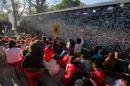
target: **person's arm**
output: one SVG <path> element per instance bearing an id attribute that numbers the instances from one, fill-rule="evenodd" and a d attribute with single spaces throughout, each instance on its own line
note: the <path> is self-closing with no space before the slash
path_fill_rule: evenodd
<path id="1" fill-rule="evenodd" d="M 92 79 L 90 78 L 89 78 L 93 85 L 93 86 L 97 86 L 96 82 Z"/>
<path id="2" fill-rule="evenodd" d="M 80 38 L 81 38 L 81 43 L 79 44 L 83 45 L 84 44 L 84 40 L 82 35 Z"/>
<path id="3" fill-rule="evenodd" d="M 78 48 L 77 43 L 74 48 L 74 54 L 76 54 L 77 50 L 77 46 Z"/>

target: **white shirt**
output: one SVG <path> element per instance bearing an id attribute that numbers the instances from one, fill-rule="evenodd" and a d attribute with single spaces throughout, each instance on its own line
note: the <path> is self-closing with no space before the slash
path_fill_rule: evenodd
<path id="1" fill-rule="evenodd" d="M 19 61 L 22 60 L 21 51 L 19 48 L 9 48 L 6 50 L 6 54 L 7 62 L 10 63 L 14 63 Z"/>
<path id="2" fill-rule="evenodd" d="M 60 70 L 60 66 L 59 65 L 56 61 L 57 60 L 52 59 L 50 62 L 46 63 L 46 65 L 45 66 L 49 73 L 49 74 L 53 76 L 54 75 L 58 74 L 59 70 Z"/>

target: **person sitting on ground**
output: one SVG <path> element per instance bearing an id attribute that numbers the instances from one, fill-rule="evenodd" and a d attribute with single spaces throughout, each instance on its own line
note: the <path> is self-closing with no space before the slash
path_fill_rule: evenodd
<path id="1" fill-rule="evenodd" d="M 41 79 L 42 81 L 41 77 L 42 79 L 40 69 L 44 68 L 44 66 L 42 56 L 43 56 L 42 53 L 42 49 L 40 45 L 38 40 L 34 40 L 36 41 L 31 42 L 29 46 L 29 51 L 27 55 L 25 57 L 22 63 L 22 65 L 23 71 L 26 76 L 26 78 L 29 82 L 29 86 L 36 86 L 34 84 L 37 80 L 39 83 L 38 84 L 41 84 Z M 36 85 L 38 86 L 40 85 Z"/>
<path id="2" fill-rule="evenodd" d="M 43 59 L 45 62 L 49 62 L 52 58 L 52 57 L 55 53 L 53 48 L 52 43 L 50 43 L 44 48 L 43 53 L 44 51 Z"/>
<path id="3" fill-rule="evenodd" d="M 104 56 L 102 55 L 103 51 L 102 53 L 103 49 L 100 49 L 97 54 L 94 54 L 91 59 L 96 65 L 102 67 L 102 63 L 104 62 Z"/>
<path id="4" fill-rule="evenodd" d="M 87 75 L 81 78 L 82 79 L 77 79 L 74 84 L 74 86 L 97 86 L 96 82 L 91 78 L 89 77 L 91 76 Z"/>
<path id="5" fill-rule="evenodd" d="M 115 72 L 119 73 L 119 74 L 123 71 L 124 67 L 124 65 L 123 67 L 124 62 L 119 60 L 119 59 L 121 56 L 120 57 L 119 52 L 116 52 L 114 53 L 115 57 L 115 61 L 114 68 L 113 68 Z M 117 75 L 117 77 L 118 77 L 118 76 Z"/>
<path id="6" fill-rule="evenodd" d="M 101 69 L 97 68 L 97 67 L 94 63 L 93 67 L 93 71 L 90 73 L 92 78 L 97 84 L 99 86 L 104 86 L 105 84 L 105 80 L 106 76 L 105 75 Z"/>
<path id="7" fill-rule="evenodd" d="M 74 56 L 70 53 L 66 53 L 68 54 L 64 56 L 64 57 L 60 59 L 61 66 L 63 66 L 63 68 L 66 68 L 67 64 L 71 61 L 69 61 L 71 57 L 72 56 Z"/>
<path id="8" fill-rule="evenodd" d="M 104 67 L 108 69 L 110 73 L 112 73 L 114 66 L 116 63 L 115 54 L 111 52 L 110 52 L 105 60 L 103 64 Z"/>
<path id="9" fill-rule="evenodd" d="M 102 49 L 102 47 L 98 46 L 94 46 L 90 48 L 89 53 L 89 58 L 92 58 L 93 55 L 97 54 L 100 49 Z"/>
<path id="10" fill-rule="evenodd" d="M 75 58 L 77 58 L 73 56 L 70 58 L 70 62 L 67 64 L 64 77 L 63 79 L 63 83 L 67 86 L 73 86 L 75 78 L 76 78 L 76 74 L 77 74 L 79 70 L 76 66 L 75 63 L 76 65 Z"/>
<path id="11" fill-rule="evenodd" d="M 39 42 L 40 41 L 36 40 L 32 42 L 31 42 L 29 47 L 29 51 L 25 57 L 22 64 L 23 68 L 24 68 L 28 71 L 33 72 L 37 71 L 41 68 L 43 67 L 42 53 L 42 49 L 40 45 L 39 46 Z"/>
<path id="12" fill-rule="evenodd" d="M 6 55 L 7 63 L 19 69 L 20 71 L 21 69 L 21 64 L 23 57 L 22 55 L 22 51 L 18 48 L 16 46 L 16 42 L 14 40 L 10 40 L 9 43 L 8 47 L 9 47 L 6 51 Z"/>
<path id="13" fill-rule="evenodd" d="M 81 77 L 86 75 L 87 74 L 88 74 L 86 70 L 85 71 L 85 66 L 82 62 L 81 64 L 81 57 L 76 57 L 74 61 L 75 61 L 75 63 L 76 67 L 80 70 L 79 71 L 77 74 L 77 78 L 81 78 Z"/>
<path id="14" fill-rule="evenodd" d="M 88 60 L 84 59 L 81 55 L 81 63 L 84 64 L 85 68 L 85 70 L 88 74 L 89 73 L 92 71 L 93 67 L 91 59 L 86 59 Z"/>

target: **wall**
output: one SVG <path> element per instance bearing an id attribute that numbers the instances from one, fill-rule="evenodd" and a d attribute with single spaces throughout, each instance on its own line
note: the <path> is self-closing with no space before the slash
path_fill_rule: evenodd
<path id="1" fill-rule="evenodd" d="M 23 21 L 21 23 L 22 26 L 24 26 L 23 29 L 30 33 L 33 32 L 39 31 L 40 32 L 47 35 L 51 35 L 53 34 L 52 31 L 53 25 L 57 22 L 60 26 L 61 32 L 60 36 L 65 39 L 72 38 L 70 37 L 75 38 L 83 34 L 86 36 L 87 43 L 90 44 L 102 45 L 116 47 L 116 48 L 120 46 L 121 49 L 125 49 L 129 47 L 130 45 L 130 1 L 128 0 L 125 1 L 121 0 L 123 2 L 115 1 L 114 3 L 114 1 L 106 3 L 102 3 L 93 5 L 89 5 L 85 7 L 80 7 L 62 10 L 61 11 L 45 13 L 36 15 L 23 17 Z"/>

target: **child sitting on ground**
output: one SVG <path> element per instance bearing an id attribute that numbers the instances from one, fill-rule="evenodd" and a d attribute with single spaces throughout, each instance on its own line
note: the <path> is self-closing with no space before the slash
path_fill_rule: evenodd
<path id="1" fill-rule="evenodd" d="M 98 68 L 97 67 L 94 63 L 93 67 L 93 71 L 91 72 L 91 76 L 93 80 L 97 83 L 98 86 L 104 86 L 105 82 L 104 84 L 105 80 L 105 74 Z"/>
<path id="2" fill-rule="evenodd" d="M 76 74 L 77 74 L 79 70 L 78 69 L 75 64 L 76 64 L 75 59 L 77 57 L 72 56 L 70 59 L 70 62 L 67 64 L 65 74 L 63 79 L 63 83 L 68 86 L 73 86 Z"/>

